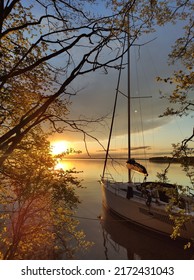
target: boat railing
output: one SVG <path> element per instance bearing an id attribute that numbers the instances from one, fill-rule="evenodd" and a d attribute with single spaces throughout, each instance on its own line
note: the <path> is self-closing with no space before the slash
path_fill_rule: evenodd
<path id="1" fill-rule="evenodd" d="M 112 182 L 116 182 L 115 181 L 113 177 L 110 173 L 105 173 L 103 179 L 104 181 L 108 181 L 114 183 Z"/>
<path id="2" fill-rule="evenodd" d="M 126 183 L 120 182 L 115 181 L 112 177 L 111 180 L 107 180 L 106 182 L 106 186 L 109 190 L 116 195 L 120 195 L 121 196 L 126 197 L 127 187 L 125 184 Z"/>

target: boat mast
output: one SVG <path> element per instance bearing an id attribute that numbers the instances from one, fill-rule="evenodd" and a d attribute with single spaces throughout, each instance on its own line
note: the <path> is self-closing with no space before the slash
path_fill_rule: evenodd
<path id="1" fill-rule="evenodd" d="M 110 130 L 109 135 L 108 142 L 107 146 L 105 159 L 103 171 L 102 178 L 104 178 L 106 169 L 107 162 L 109 155 L 109 151 L 111 139 L 113 128 L 115 116 L 117 103 L 117 98 L 118 98 L 120 82 L 121 78 L 121 74 L 123 62 L 123 56 L 125 48 L 125 41 L 124 39 L 123 49 L 121 59 L 119 73 L 118 77 L 116 90 L 115 97 L 113 112 L 112 117 Z"/>
<path id="2" fill-rule="evenodd" d="M 129 19 L 129 15 L 128 13 L 127 20 L 127 36 L 125 36 L 125 38 L 123 46 L 123 51 L 122 53 L 124 54 L 126 39 L 127 41 L 127 47 L 128 49 L 127 54 L 128 74 L 127 72 L 128 77 L 127 78 L 128 82 L 127 86 L 128 88 L 127 90 L 128 94 L 126 95 L 128 100 L 128 107 L 127 105 L 128 114 L 127 119 L 128 117 L 128 159 L 132 158 L 131 157 L 131 139 L 130 134 L 131 130 L 130 115 L 130 72 L 130 44 Z M 122 66 L 123 62 L 123 56 L 122 54 L 121 59 L 119 74 L 117 84 L 116 92 L 115 96 L 114 107 L 113 111 L 111 124 L 109 136 L 105 159 L 103 171 L 102 178 L 104 178 L 105 174 L 106 167 L 109 154 L 109 151 L 112 133 L 113 128 L 114 120 L 116 109 L 118 94 L 120 92 L 119 90 L 121 75 Z M 131 182 L 131 171 L 132 170 L 128 169 L 128 181 Z"/>
<path id="3" fill-rule="evenodd" d="M 128 80 L 127 89 L 128 95 L 127 93 L 128 99 L 128 109 L 127 107 L 128 113 L 128 161 L 131 157 L 131 123 L 130 119 L 131 107 L 131 87 L 130 70 L 130 33 L 129 18 L 129 14 L 128 12 L 127 20 L 127 24 L 128 28 L 127 37 L 128 50 L 127 55 L 128 73 L 127 76 Z M 128 169 L 128 181 L 131 182 L 131 171 L 132 170 Z"/>

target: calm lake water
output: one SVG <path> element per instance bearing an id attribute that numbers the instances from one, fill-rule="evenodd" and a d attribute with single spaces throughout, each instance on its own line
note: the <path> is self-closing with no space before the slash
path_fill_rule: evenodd
<path id="1" fill-rule="evenodd" d="M 81 260 L 102 260 L 107 259 L 112 260 L 116 259 L 120 260 L 125 259 L 160 260 L 175 260 L 194 259 L 194 251 L 191 249 L 183 250 L 185 242 L 171 240 L 170 237 L 166 237 L 149 231 L 122 220 L 116 216 L 108 212 L 102 205 L 100 178 L 103 168 L 103 160 L 75 160 L 67 161 L 63 161 L 65 169 L 75 167 L 77 171 L 84 171 L 78 174 L 78 178 L 83 179 L 82 185 L 84 188 L 78 190 L 78 194 L 81 200 L 81 204 L 80 204 L 76 214 L 79 218 L 80 224 L 79 228 L 85 232 L 87 240 L 95 244 L 85 252 L 79 252 L 76 257 Z M 178 164 L 175 164 L 170 167 L 169 177 L 172 183 L 186 184 L 190 184 Z M 165 169 L 167 165 L 165 164 L 152 163 L 148 161 L 139 161 L 147 168 L 149 175 L 148 180 L 156 180 L 156 173 Z M 110 166 L 110 170 L 117 180 L 126 180 L 127 172 L 125 165 L 125 161 L 119 161 L 120 164 Z M 143 178 L 140 174 L 139 180 L 143 180 Z M 138 177 L 133 179 L 138 181 Z"/>

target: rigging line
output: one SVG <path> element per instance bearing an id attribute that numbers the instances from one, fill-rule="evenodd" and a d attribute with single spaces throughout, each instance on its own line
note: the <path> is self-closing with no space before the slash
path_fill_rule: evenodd
<path id="1" fill-rule="evenodd" d="M 95 221 L 100 221 L 102 222 L 106 220 L 107 219 L 102 218 L 104 217 L 100 215 L 96 218 L 93 218 L 81 216 L 78 216 L 69 214 L 65 214 L 66 216 L 78 219 L 88 220 Z M 124 222 L 122 223 L 131 222 L 128 220 L 123 219 L 121 218 L 122 219 L 115 218 L 117 219 L 112 218 L 110 222 Z M 145 220 L 149 220 L 155 218 L 152 216 L 148 216 L 150 217 L 140 218 L 142 219 L 137 219 L 136 222 L 144 221 Z"/>
<path id="2" fill-rule="evenodd" d="M 66 214 L 66 216 L 72 217 L 77 219 L 81 219 L 94 221 L 98 221 L 101 219 L 99 217 L 95 218 L 86 217 L 82 216 L 70 215 Z"/>
<path id="3" fill-rule="evenodd" d="M 105 160 L 104 165 L 102 178 L 104 178 L 105 171 L 108 157 L 109 153 L 110 142 L 111 140 L 112 132 L 113 128 L 114 120 L 116 109 L 117 100 L 119 92 L 119 89 L 121 77 L 121 73 L 122 69 L 123 61 L 124 56 L 122 55 L 120 65 L 119 73 L 117 83 L 115 98 L 113 111 L 111 124 L 109 136 L 108 143 L 107 147 Z M 123 47 L 122 53 L 123 55 L 124 54 L 126 39 L 126 33 L 125 35 Z"/>
<path id="4" fill-rule="evenodd" d="M 140 99 L 145 98 L 152 98 L 152 96 L 131 96 L 130 99 L 139 99 L 142 98 Z M 129 98 L 126 94 L 119 90 L 119 94 L 120 92 L 124 97 Z"/>
<path id="5" fill-rule="evenodd" d="M 137 89 L 139 100 L 138 98 L 139 103 L 140 115 L 141 126 L 141 130 L 143 142 L 143 146 L 145 147 L 145 143 L 144 132 L 143 120 L 142 115 L 142 108 L 140 100 L 140 95 L 139 80 L 138 71 L 137 67 L 137 63 L 135 63 L 136 78 L 137 84 Z M 144 147 L 144 156 L 146 160 L 147 157 L 146 152 Z"/>
<path id="6" fill-rule="evenodd" d="M 99 221 L 101 218 L 100 217 L 94 218 L 87 217 L 74 215 L 70 214 L 67 214 L 66 212 L 65 216 L 78 219 L 82 219 L 95 221 Z M 0 213 L 12 213 L 12 214 L 20 212 L 17 210 L 18 211 L 4 210 L 6 211 L 1 210 Z"/>
<path id="7" fill-rule="evenodd" d="M 158 65 L 157 67 L 156 62 L 153 58 L 153 56 L 151 52 L 149 47 L 147 46 L 145 46 L 146 53 L 150 62 L 150 66 L 152 66 L 152 70 L 155 77 L 161 76 L 160 75 L 158 71 Z M 155 99 L 151 100 L 151 104 L 152 124 L 153 129 L 152 130 L 152 136 L 153 152 L 154 153 L 156 152 L 155 141 L 155 137 L 154 133 L 155 129 L 154 130 L 155 126 L 154 119 L 155 118 L 158 116 L 154 117 L 157 111 L 154 104 L 154 100 Z M 143 69 L 143 70 L 145 77 L 147 77 L 146 72 L 147 74 L 147 68 L 146 70 L 144 66 Z M 147 83 L 149 91 L 150 93 L 152 90 L 149 83 Z M 163 89 L 162 90 L 163 92 Z"/>
<path id="8" fill-rule="evenodd" d="M 184 136 L 182 132 L 181 128 L 178 121 L 176 117 L 174 115 L 174 118 L 173 118 L 176 124 L 180 134 L 183 139 Z"/>
<path id="9" fill-rule="evenodd" d="M 73 218 L 80 219 L 95 221 L 103 221 L 105 220 L 100 214 L 99 217 L 95 218 L 93 218 L 88 217 L 73 215 L 69 214 L 65 214 L 65 216 Z M 117 219 L 111 219 L 111 222 L 122 222 L 126 223 L 127 221 L 128 220 L 121 219 L 115 218 Z M 13 213 L 13 211 L 9 210 L 11 211 L 0 211 L 0 213 L 8 213 L 12 212 Z M 154 218 L 152 217 L 145 217 L 147 218 L 136 220 L 139 221 L 147 219 Z M 14 213 L 15 213 L 20 211 L 15 211 Z"/>

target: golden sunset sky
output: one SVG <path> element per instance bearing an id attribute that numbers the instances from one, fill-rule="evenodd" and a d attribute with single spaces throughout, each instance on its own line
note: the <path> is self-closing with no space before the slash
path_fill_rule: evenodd
<path id="1" fill-rule="evenodd" d="M 141 38 L 141 43 L 150 42 L 139 48 L 135 46 L 131 48 L 131 97 L 148 96 L 152 96 L 152 98 L 137 99 L 131 99 L 131 140 L 134 151 L 137 156 L 141 156 L 143 151 L 141 146 L 146 146 L 146 152 L 148 157 L 158 154 L 164 155 L 171 151 L 172 143 L 177 143 L 188 137 L 192 134 L 193 126 L 194 122 L 192 116 L 182 117 L 168 117 L 158 118 L 169 105 L 166 99 L 160 99 L 160 92 L 167 93 L 172 91 L 168 84 L 157 82 L 155 77 L 159 76 L 163 78 L 169 77 L 172 73 L 174 69 L 179 70 L 182 66 L 177 64 L 173 66 L 168 66 L 168 55 L 176 39 L 180 37 L 183 32 L 182 27 L 182 22 L 175 25 L 169 24 L 163 27 L 157 27 L 156 32 Z M 106 75 L 101 71 L 95 72 L 77 79 L 72 85 L 76 91 L 78 91 L 77 95 L 71 97 L 70 118 L 76 118 L 83 117 L 95 119 L 107 116 L 101 124 L 93 124 L 85 130 L 98 139 L 106 149 L 111 117 L 114 101 L 115 91 L 117 83 L 118 74 L 118 70 L 112 70 Z M 111 148 L 119 151 L 120 155 L 126 152 L 127 144 L 127 116 L 126 105 L 127 101 L 125 97 L 121 95 L 118 104 L 112 144 Z M 72 148 L 83 151 L 81 156 L 85 156 L 86 151 L 82 133 L 74 132 L 75 133 L 65 132 L 66 133 L 53 135 L 50 139 L 52 145 L 57 142 L 61 142 L 61 149 Z M 97 157 L 104 156 L 103 149 L 98 142 L 88 137 L 86 138 L 88 151 L 93 155 Z M 127 72 L 125 68 L 123 72 L 120 90 L 127 95 Z"/>

